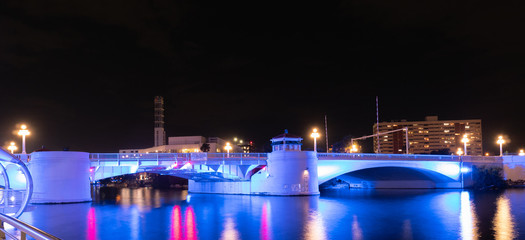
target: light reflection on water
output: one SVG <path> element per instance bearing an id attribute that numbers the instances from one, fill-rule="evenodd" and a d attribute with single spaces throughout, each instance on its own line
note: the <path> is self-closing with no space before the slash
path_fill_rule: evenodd
<path id="1" fill-rule="evenodd" d="M 261 221 L 260 234 L 262 240 L 268 240 L 272 239 L 271 232 L 271 217 L 270 215 L 271 209 L 270 203 L 267 201 L 266 203 L 262 205 Z"/>
<path id="2" fill-rule="evenodd" d="M 125 189 L 102 189 L 95 195 L 93 203 L 49 205 L 34 205 L 31 212 L 24 213 L 21 219 L 63 239 L 317 239 L 488 239 L 518 239 L 525 235 L 520 229 L 525 229 L 525 204 L 522 200 L 525 196 L 525 189 L 509 190 L 502 192 L 481 192 L 422 190 L 346 190 L 335 192 L 323 192 L 321 196 L 294 197 L 196 194 L 189 194 L 185 191 L 161 190 L 147 188 Z"/>
<path id="3" fill-rule="evenodd" d="M 468 239 L 466 240 L 474 239 L 478 239 L 477 219 L 474 207 L 470 199 L 470 195 L 468 191 L 463 191 L 465 192 L 461 192 L 461 205 L 460 210 L 461 208 L 460 217 L 461 231 L 461 235 L 462 239 Z"/>
<path id="4" fill-rule="evenodd" d="M 511 211 L 511 208 L 509 200 L 506 196 L 503 195 L 498 198 L 497 203 L 497 207 L 493 222 L 495 235 L 495 239 L 498 240 L 515 239 L 515 234 L 513 218 Z"/>

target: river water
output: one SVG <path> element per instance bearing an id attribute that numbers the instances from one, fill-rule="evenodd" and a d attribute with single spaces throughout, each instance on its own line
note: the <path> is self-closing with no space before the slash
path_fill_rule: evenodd
<path id="1" fill-rule="evenodd" d="M 109 188 L 99 188 L 94 193 L 94 201 L 86 203 L 48 205 L 34 205 L 19 219 L 64 239 L 249 239 L 468 239 L 525 239 L 525 189 L 510 189 L 503 191 L 478 192 L 454 190 L 383 190 L 352 189 L 322 192 L 321 196 L 297 197 L 193 194 L 178 190 L 162 190 L 150 188 L 123 189 Z"/>

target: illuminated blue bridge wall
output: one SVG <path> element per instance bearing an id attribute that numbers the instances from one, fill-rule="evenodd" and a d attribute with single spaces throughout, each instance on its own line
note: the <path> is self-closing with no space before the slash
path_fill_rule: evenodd
<path id="1" fill-rule="evenodd" d="M 349 183 L 354 187 L 383 188 L 455 188 L 468 187 L 472 185 L 471 169 L 473 165 L 481 166 L 486 165 L 503 167 L 505 171 L 505 177 L 515 179 L 525 179 L 525 174 L 522 166 L 525 166 L 525 157 L 515 156 L 496 157 L 433 155 L 374 154 L 317 153 L 317 167 L 318 185 L 337 177 Z M 90 154 L 91 162 L 92 180 L 100 179 L 129 173 L 142 172 L 153 172 L 181 177 L 196 181 L 250 181 L 255 174 L 269 175 L 271 178 L 272 165 L 268 166 L 267 160 L 272 153 L 228 154 L 213 154 L 199 153 L 177 154 L 153 154 Z"/>
<path id="2" fill-rule="evenodd" d="M 271 167 L 266 168 L 268 157 L 272 153 L 247 153 L 213 154 L 200 153 L 176 154 L 167 153 L 131 154 L 102 154 L 95 153 L 90 154 L 91 164 L 92 180 L 97 180 L 129 173 L 144 172 L 153 172 L 177 176 L 193 180 L 220 181 L 226 180 L 239 181 L 247 181 L 255 173 L 270 171 Z M 490 165 L 503 166 L 503 158 L 499 157 L 454 156 L 389 154 L 331 153 L 318 153 L 318 182 L 321 184 L 331 179 L 345 174 L 367 169 L 390 168 L 394 169 L 405 168 L 418 172 L 432 180 L 437 182 L 436 187 L 460 187 L 461 175 L 469 177 L 468 173 L 473 165 Z M 524 162 L 525 157 L 509 156 L 518 165 Z M 395 178 L 395 172 L 389 175 Z"/>
<path id="3" fill-rule="evenodd" d="M 27 164 L 35 183 L 35 196 L 41 196 L 32 200 L 39 202 L 61 202 L 90 201 L 88 182 L 121 175 L 140 172 L 148 172 L 175 176 L 189 179 L 189 191 L 194 192 L 244 194 L 291 195 L 314 195 L 319 193 L 318 186 L 334 178 L 341 179 L 352 187 L 375 188 L 457 188 L 468 187 L 473 184 L 471 172 L 472 166 L 482 166 L 486 165 L 502 167 L 506 178 L 514 180 L 525 179 L 525 157 L 519 156 L 489 157 L 463 156 L 413 155 L 315 153 L 310 151 L 278 152 L 268 153 L 189 153 L 185 154 L 165 153 L 134 154 L 63 152 L 37 152 L 30 155 L 30 160 Z M 16 173 L 9 174 L 9 180 L 14 189 L 20 179 Z M 15 168 L 5 165 L 8 172 Z M 53 189 L 60 189 L 59 193 Z"/>

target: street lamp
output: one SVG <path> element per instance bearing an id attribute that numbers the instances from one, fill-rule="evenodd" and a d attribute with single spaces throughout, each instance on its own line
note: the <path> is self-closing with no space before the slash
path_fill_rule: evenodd
<path id="1" fill-rule="evenodd" d="M 458 148 L 456 154 L 457 152 L 457 155 L 461 156 L 461 155 L 465 154 L 464 153 L 461 148 Z"/>
<path id="2" fill-rule="evenodd" d="M 467 134 L 464 134 L 462 140 L 460 141 L 464 143 L 464 155 L 467 155 L 467 144 L 469 141 L 468 136 L 467 138 Z"/>
<path id="3" fill-rule="evenodd" d="M 8 146 L 8 150 L 12 151 L 11 152 L 11 154 L 14 154 L 14 151 L 18 149 L 16 145 L 15 146 L 15 142 L 10 142 L 10 145 Z"/>
<path id="4" fill-rule="evenodd" d="M 519 153 L 518 155 L 521 156 L 525 156 L 525 152 L 522 148 L 521 150 L 520 148 Z"/>
<path id="5" fill-rule="evenodd" d="M 22 136 L 22 154 L 26 154 L 25 141 L 25 137 L 30 134 L 29 130 L 27 130 L 27 127 L 24 123 L 22 126 L 21 124 L 21 129 L 18 131 L 18 135 Z"/>
<path id="6" fill-rule="evenodd" d="M 503 136 L 498 136 L 498 138 L 497 142 L 500 146 L 500 156 L 504 155 L 502 153 L 502 146 L 505 142 L 505 139 L 504 141 Z"/>
<path id="7" fill-rule="evenodd" d="M 314 152 L 317 152 L 316 147 L 316 139 L 320 136 L 318 132 L 316 131 L 319 131 L 315 128 L 314 127 L 313 131 L 310 136 L 313 138 L 314 138 Z"/>
<path id="8" fill-rule="evenodd" d="M 225 147 L 224 148 L 227 152 L 227 157 L 229 157 L 229 153 L 231 149 L 232 151 L 232 147 L 229 142 L 227 142 Z"/>
<path id="9" fill-rule="evenodd" d="M 358 151 L 357 145 L 356 144 L 352 144 L 350 151 L 352 153 L 357 153 Z"/>

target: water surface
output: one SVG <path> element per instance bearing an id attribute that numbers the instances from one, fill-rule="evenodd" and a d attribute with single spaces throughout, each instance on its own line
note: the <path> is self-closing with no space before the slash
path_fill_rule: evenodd
<path id="1" fill-rule="evenodd" d="M 94 201 L 89 203 L 46 205 L 33 205 L 30 210 L 22 215 L 22 220 L 64 239 L 516 239 L 525 238 L 525 189 L 513 189 L 497 192 L 478 192 L 454 190 L 343 190 L 322 192 L 321 196 L 294 197 L 198 194 L 188 194 L 187 191 L 145 188 L 129 189 L 100 188 L 95 191 Z"/>

